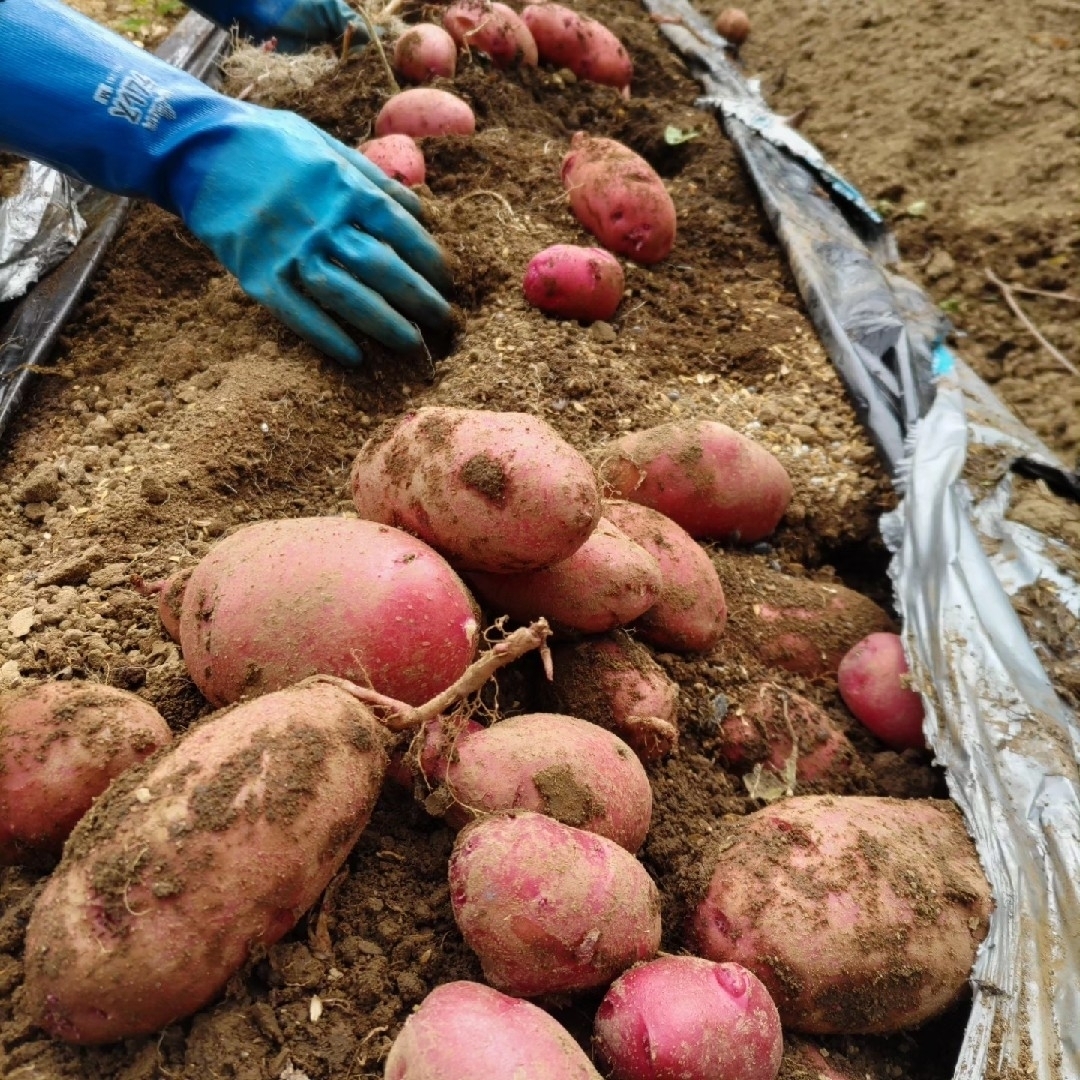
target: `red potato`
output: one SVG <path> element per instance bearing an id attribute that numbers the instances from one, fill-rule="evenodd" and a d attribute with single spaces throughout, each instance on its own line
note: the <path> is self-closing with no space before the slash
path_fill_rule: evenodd
<path id="1" fill-rule="evenodd" d="M 591 639 L 571 645 L 557 646 L 552 650 L 554 678 L 551 687 L 552 697 L 560 710 L 612 730 L 629 745 L 644 763 L 656 761 L 671 753 L 678 744 L 677 709 L 678 685 L 667 676 L 648 651 L 623 631 L 610 637 Z"/>
<path id="2" fill-rule="evenodd" d="M 457 44 L 444 28 L 432 23 L 420 23 L 412 26 L 398 37 L 394 45 L 392 63 L 395 73 L 408 82 L 425 83 L 437 78 L 453 79 L 456 72 L 457 54 Z"/>
<path id="3" fill-rule="evenodd" d="M 423 152 L 411 136 L 403 134 L 393 134 L 360 143 L 359 149 L 362 154 L 377 165 L 387 176 L 409 187 L 414 187 L 424 183 L 426 175 L 426 170 Z"/>
<path id="4" fill-rule="evenodd" d="M 986 934 L 991 906 L 990 891 L 957 807 L 948 801 L 797 795 L 734 822 L 721 839 L 708 893 L 696 909 L 689 929 L 693 949 L 711 960 L 744 964 L 762 980 L 774 998 L 785 1028 L 807 1033 L 886 1034 L 916 1026 L 946 1010 L 964 995 L 976 951 Z"/>
<path id="5" fill-rule="evenodd" d="M 513 621 L 528 622 L 543 615 L 557 630 L 564 629 L 585 633 L 601 633 L 629 623 L 653 607 L 661 596 L 663 581 L 658 561 L 646 550 L 631 540 L 608 520 L 601 518 L 595 529 L 582 546 L 567 559 L 541 569 L 512 574 L 474 572 L 466 574 L 467 583 L 495 615 L 508 615 Z"/>
<path id="6" fill-rule="evenodd" d="M 632 853 L 642 846 L 651 821 L 652 793 L 646 772 L 630 747 L 609 730 L 571 716 L 530 712 L 451 739 L 447 754 L 421 752 L 420 764 L 423 779 L 435 788 L 424 804 L 457 828 L 485 814 L 506 810 L 527 810 L 541 813 L 567 825 L 604 836 Z M 435 720 L 431 734 L 436 747 L 444 742 L 443 724 Z"/>
<path id="7" fill-rule="evenodd" d="M 150 1033 L 208 1003 L 246 959 L 253 945 L 268 946 L 280 938 L 321 894 L 366 825 L 381 785 L 387 761 L 381 728 L 367 708 L 331 684 L 318 684 L 279 691 L 215 716 L 188 732 L 170 751 L 116 782 L 75 829 L 61 862 L 35 906 L 26 935 L 26 1004 L 28 1013 L 53 1036 L 77 1043 L 100 1043 Z"/>
<path id="8" fill-rule="evenodd" d="M 454 917 L 467 944 L 478 954 L 486 980 L 501 991 L 525 997 L 603 987 L 635 962 L 652 958 L 659 947 L 661 930 L 659 892 L 641 864 L 622 847 L 602 837 L 527 811 L 489 816 L 466 827 L 457 838 L 450 860 L 449 880 Z"/>
<path id="9" fill-rule="evenodd" d="M 615 496 L 646 505 L 670 517 L 696 538 L 727 538 L 745 542 L 759 541 L 773 532 L 790 504 L 793 492 L 791 481 L 779 460 L 765 448 L 723 424 L 706 420 L 685 420 L 661 425 L 624 436 L 600 448 L 599 476 Z"/>
<path id="10" fill-rule="evenodd" d="M 434 88 L 422 87 L 403 91 L 392 96 L 383 106 L 375 119 L 374 134 L 379 137 L 395 134 L 403 134 L 416 138 L 452 135 L 472 135 L 475 131 L 475 117 L 470 106 L 456 95 Z"/>
<path id="11" fill-rule="evenodd" d="M 795 777 L 800 784 L 825 783 L 841 786 L 858 771 L 858 756 L 849 741 L 822 709 L 805 698 L 767 681 L 751 688 L 740 709 L 729 712 L 720 726 L 721 745 L 718 756 L 730 767 L 746 771 L 759 764 L 776 775 L 784 777 L 793 754 L 795 758 Z"/>
<path id="12" fill-rule="evenodd" d="M 520 65 L 535 67 L 538 61 L 537 45 L 527 25 L 515 11 L 497 0 L 459 0 L 448 7 L 443 16 L 443 25 L 455 42 L 464 49 L 478 51 L 488 56 L 496 67 L 507 68 Z"/>
<path id="13" fill-rule="evenodd" d="M 352 469 L 350 484 L 355 505 L 361 517 L 398 526 L 417 535 L 445 555 L 458 569 L 509 573 L 537 569 L 568 558 L 584 544 L 600 519 L 600 501 L 596 478 L 589 463 L 545 422 L 527 414 L 428 406 L 411 412 L 378 430 L 360 451 Z"/>
<path id="14" fill-rule="evenodd" d="M 737 49 L 749 37 L 751 30 L 751 25 L 748 15 L 742 9 L 734 8 L 723 9 L 714 22 L 716 31 Z"/>
<path id="15" fill-rule="evenodd" d="M 523 282 L 523 291 L 528 303 L 546 313 L 585 322 L 611 319 L 621 302 L 625 283 L 622 267 L 611 253 L 601 248 L 564 244 L 556 244 L 541 251 L 530 261 Z"/>
<path id="16" fill-rule="evenodd" d="M 837 675 L 840 694 L 853 715 L 888 746 L 895 750 L 924 749 L 926 745 L 923 730 L 924 708 L 920 695 L 903 684 L 909 668 L 900 637 L 892 633 L 875 633 L 869 635 L 852 648 L 840 662 Z"/>
<path id="17" fill-rule="evenodd" d="M 725 597 L 718 575 L 709 556 L 682 528 L 665 516 L 649 508 L 632 502 L 605 501 L 603 514 L 658 561 L 663 579 L 663 587 L 659 601 L 634 624 L 643 639 L 660 648 L 682 652 L 711 650 L 719 640 L 725 628 L 727 616 Z"/>
<path id="18" fill-rule="evenodd" d="M 475 656 L 479 638 L 477 613 L 471 595 L 447 563 L 430 547 L 404 532 L 368 521 L 326 517 L 267 521 L 246 526 L 214 546 L 193 571 L 185 590 L 181 621 L 181 643 L 186 666 L 197 686 L 212 704 L 221 705 L 282 688 L 315 673 L 340 676 L 414 705 L 427 700 L 457 679 Z"/>
<path id="19" fill-rule="evenodd" d="M 0 865 L 11 865 L 57 855 L 72 829 L 106 788 L 116 778 L 171 741 L 173 736 L 163 718 L 150 704 L 135 694 L 105 685 L 82 682 L 50 682 L 0 693 Z"/>
<path id="20" fill-rule="evenodd" d="M 561 1025 L 539 1007 L 478 983 L 457 981 L 437 986 L 406 1021 L 391 1048 L 385 1065 L 384 1080 L 529 1080 L 601 1080 L 584 1051 Z"/>
<path id="21" fill-rule="evenodd" d="M 545 63 L 569 69 L 577 78 L 615 87 L 628 97 L 633 73 L 633 64 L 624 46 L 606 26 L 565 6 L 553 3 L 536 3 L 528 2 L 522 13 L 522 18 L 534 36 L 540 59 Z"/>
<path id="22" fill-rule="evenodd" d="M 632 968 L 617 979 L 601 1002 L 595 1018 L 593 1046 L 610 1080 L 776 1080 L 784 1047 L 778 1011 L 767 990 L 757 977 L 739 964 L 718 964 L 701 958 L 685 956 L 665 956 Z"/>
<path id="23" fill-rule="evenodd" d="M 674 245 L 676 234 L 676 213 L 674 205 L 661 179 L 646 161 L 629 148 L 614 140 L 576 132 L 571 142 L 571 150 L 564 158 L 561 171 L 563 186 L 568 192 L 571 209 L 581 225 L 596 237 L 605 248 L 644 264 L 653 264 L 667 257 Z"/>
<path id="24" fill-rule="evenodd" d="M 424 799 L 433 787 L 445 779 L 447 764 L 454 755 L 457 741 L 465 735 L 486 730 L 485 726 L 468 718 L 456 717 L 448 721 L 438 716 L 426 724 L 405 747 L 400 747 L 392 753 L 386 777 L 395 783 L 411 790 L 419 790 L 419 798 Z M 423 787 L 415 789 L 418 776 Z"/>

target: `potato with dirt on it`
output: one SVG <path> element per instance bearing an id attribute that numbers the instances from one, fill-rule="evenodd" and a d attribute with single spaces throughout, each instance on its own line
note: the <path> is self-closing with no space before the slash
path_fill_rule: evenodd
<path id="1" fill-rule="evenodd" d="M 381 108 L 375 119 L 374 134 L 379 137 L 395 134 L 402 134 L 417 138 L 454 135 L 471 136 L 475 131 L 476 121 L 472 108 L 461 98 L 447 91 L 431 87 L 419 87 L 395 93 Z"/>
<path id="2" fill-rule="evenodd" d="M 686 420 L 665 424 L 629 434 L 605 444 L 597 452 L 599 477 L 614 496 L 648 506 L 674 520 L 694 538 L 728 539 L 744 543 L 761 540 L 775 531 L 791 501 L 794 488 L 784 466 L 768 449 L 725 425 L 711 420 Z"/>
<path id="3" fill-rule="evenodd" d="M 622 847 L 605 838 L 534 813 L 520 811 L 488 816 L 466 827 L 457 838 L 450 860 L 449 881 L 454 918 L 467 944 L 478 954 L 486 979 L 500 991 L 524 997 L 601 988 L 636 962 L 653 958 L 660 944 L 660 903 L 657 888 L 641 864 Z"/>
<path id="4" fill-rule="evenodd" d="M 679 688 L 644 647 L 623 630 L 609 636 L 587 639 L 576 643 L 556 645 L 552 650 L 554 677 L 547 694 L 560 710 L 611 730 L 627 743 L 645 764 L 654 762 L 673 752 L 678 743 L 677 707 Z"/>
<path id="5" fill-rule="evenodd" d="M 424 183 L 426 174 L 425 160 L 422 151 L 413 138 L 404 134 L 391 134 L 362 142 L 359 146 L 360 152 L 380 168 L 387 176 L 409 187 L 414 187 Z"/>
<path id="6" fill-rule="evenodd" d="M 663 583 L 660 599 L 632 625 L 645 641 L 659 648 L 680 652 L 708 651 L 716 645 L 724 631 L 727 620 L 725 595 L 716 570 L 707 552 L 675 522 L 650 508 L 632 502 L 604 501 L 602 513 L 632 540 L 649 552 L 659 562 Z"/>
<path id="7" fill-rule="evenodd" d="M 544 421 L 525 413 L 433 406 L 416 409 L 381 427 L 360 449 L 349 479 L 354 503 L 360 517 L 406 529 L 439 551 L 458 569 L 507 573 L 535 570 L 569 558 L 586 542 L 600 520 L 600 498 L 595 474 L 585 458 Z"/>
<path id="8" fill-rule="evenodd" d="M 172 733 L 158 711 L 141 697 L 119 688 L 82 681 L 42 683 L 0 692 L 0 865 L 12 865 L 56 856 L 73 828 L 114 779 L 172 741 Z"/>
<path id="9" fill-rule="evenodd" d="M 392 57 L 392 65 L 395 73 L 408 82 L 425 83 L 437 78 L 453 79 L 456 71 L 457 57 L 457 45 L 449 33 L 442 27 L 432 23 L 418 23 L 408 28 L 395 40 Z"/>
<path id="10" fill-rule="evenodd" d="M 740 819 L 723 829 L 707 895 L 699 901 L 688 929 L 691 949 L 712 960 L 743 964 L 764 982 L 777 1004 L 785 1028 L 806 1033 L 887 1034 L 912 1028 L 944 1012 L 964 996 L 977 949 L 987 932 L 992 903 L 988 885 L 958 809 L 950 801 L 859 796 L 795 796 Z"/>
<path id="11" fill-rule="evenodd" d="M 583 545 L 568 558 L 540 569 L 518 573 L 488 573 L 476 571 L 464 574 L 469 586 L 494 616 L 507 615 L 514 621 L 526 623 L 540 617 L 546 618 L 555 630 L 598 634 L 631 622 L 652 608 L 660 598 L 663 582 L 658 560 L 603 517 Z"/>
<path id="12" fill-rule="evenodd" d="M 458 46 L 467 51 L 477 51 L 489 57 L 495 66 L 503 69 L 515 66 L 536 67 L 538 60 L 537 45 L 530 30 L 522 18 L 511 8 L 497 0 L 455 0 L 443 13 L 443 25 Z"/>
<path id="13" fill-rule="evenodd" d="M 633 64 L 626 49 L 615 34 L 604 24 L 561 4 L 528 0 L 522 12 L 522 18 L 532 33 L 541 62 L 568 69 L 579 79 L 611 86 L 617 89 L 628 99 L 633 73 Z"/>
<path id="14" fill-rule="evenodd" d="M 615 256 L 601 248 L 567 244 L 555 244 L 541 251 L 530 260 L 523 282 L 523 291 L 527 301 L 534 307 L 548 314 L 586 322 L 610 319 L 615 313 L 623 297 L 625 278 L 622 268 Z"/>

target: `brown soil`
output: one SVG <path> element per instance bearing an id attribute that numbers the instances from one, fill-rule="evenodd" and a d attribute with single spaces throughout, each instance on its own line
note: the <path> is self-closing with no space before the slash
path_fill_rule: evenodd
<path id="1" fill-rule="evenodd" d="M 427 143 L 430 224 L 454 258 L 462 332 L 430 357 L 390 357 L 372 346 L 360 371 L 346 373 L 325 361 L 254 305 L 178 222 L 152 207 L 136 212 L 5 446 L 0 468 L 0 686 L 37 679 L 84 677 L 138 691 L 180 732 L 208 710 L 133 575 L 153 580 L 193 564 L 217 538 L 245 522 L 281 516 L 348 512 L 348 469 L 362 441 L 381 422 L 413 406 L 437 404 L 527 411 L 548 421 L 584 452 L 623 432 L 686 416 L 718 418 L 770 447 L 791 473 L 796 499 L 771 544 L 713 550 L 730 596 L 729 630 L 711 655 L 657 657 L 681 688 L 679 753 L 651 769 L 656 813 L 642 858 L 664 896 L 665 949 L 680 950 L 688 898 L 722 818 L 754 808 L 739 777 L 717 762 L 718 723 L 767 678 L 820 704 L 853 742 L 865 771 L 862 793 L 913 797 L 946 792 L 924 755 L 889 753 L 845 713 L 828 674 L 809 679 L 764 666 L 753 649 L 759 633 L 751 586 L 768 579 L 773 606 L 793 606 L 780 574 L 832 588 L 841 581 L 888 604 L 876 518 L 894 497 L 801 308 L 791 279 L 732 151 L 710 118 L 692 109 L 697 89 L 632 0 L 585 4 L 623 37 L 637 66 L 632 100 L 554 72 L 496 75 L 480 61 L 466 63 L 454 86 L 477 110 L 478 136 Z M 223 1000 L 156 1036 L 102 1049 L 78 1049 L 46 1039 L 29 1025 L 22 1004 L 22 930 L 44 878 L 32 870 L 0 870 L 0 1076 L 29 1077 L 375 1078 L 399 1025 L 434 984 L 481 974 L 452 922 L 445 874 L 453 834 L 405 794 L 387 789 L 342 874 L 295 930 L 231 981 Z M 1080 443 L 1062 409 L 1075 389 L 1025 338 L 979 281 L 983 246 L 994 245 L 997 272 L 1046 288 L 1062 288 L 1076 269 L 1076 217 L 1064 191 L 1068 148 L 1047 136 L 1039 151 L 1062 162 L 1054 199 L 1010 156 L 994 211 L 959 226 L 922 172 L 917 103 L 900 91 L 929 92 L 912 56 L 929 57 L 920 24 L 966 14 L 972 48 L 985 36 L 986 64 L 1013 48 L 1012 68 L 1041 46 L 979 21 L 980 7 L 919 2 L 881 23 L 859 27 L 853 0 L 824 7 L 765 2 L 744 56 L 777 73 L 789 64 L 776 104 L 793 112 L 813 77 L 816 108 L 805 127 L 874 198 L 900 183 L 901 241 L 917 267 L 938 248 L 950 252 L 955 268 L 930 282 L 942 299 L 960 295 L 982 366 L 1028 397 L 1028 421 L 1064 451 Z M 519 286 L 528 258 L 547 243 L 584 241 L 565 205 L 557 167 L 576 129 L 619 138 L 646 156 L 666 180 L 680 214 L 679 239 L 672 257 L 652 269 L 626 264 L 628 295 L 612 322 L 586 326 L 546 319 L 524 305 Z M 836 1039 L 833 1050 L 876 1076 L 950 1077 L 964 1009 L 919 1032 L 887 1040 Z M 351 143 L 364 136 L 386 92 L 384 73 L 370 54 L 286 103 Z M 1047 78 L 1051 99 L 1029 78 L 1009 91 L 1025 94 L 1024 123 L 1055 124 L 1054 103 L 1077 83 L 1056 67 Z M 540 708 L 528 664 L 502 678 L 499 703 L 505 714 Z M 916 148 L 905 158 L 882 148 L 878 172 L 848 153 L 885 133 Z M 583 999 L 558 1015 L 586 1038 L 595 1001 Z M 1076 66 L 1076 41 L 1046 48 L 1047 63 Z M 1044 327 L 1066 351 L 1075 332 L 1064 318 Z M 674 148 L 662 139 L 668 124 L 702 133 Z M 1005 103 L 995 115 L 1016 146 L 1024 138 Z M 840 69 L 845 51 L 865 58 L 858 79 Z M 960 36 L 936 31 L 937 64 Z M 883 66 L 868 61 L 874 47 L 897 59 Z M 899 118 L 869 115 L 895 99 Z M 926 217 L 909 216 L 920 198 L 931 204 Z M 826 121 L 849 118 L 848 139 Z M 988 161 L 998 148 L 968 141 Z"/>

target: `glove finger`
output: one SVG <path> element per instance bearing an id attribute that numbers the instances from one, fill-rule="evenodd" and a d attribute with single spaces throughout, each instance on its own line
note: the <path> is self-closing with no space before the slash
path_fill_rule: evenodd
<path id="1" fill-rule="evenodd" d="M 395 308 L 410 320 L 435 329 L 448 328 L 452 321 L 452 310 L 449 304 L 428 281 L 409 267 L 389 247 L 367 234 L 350 228 L 336 230 L 331 239 L 332 257 L 351 275 L 381 295 Z"/>
<path id="2" fill-rule="evenodd" d="M 273 312 L 281 321 L 298 335 L 332 358 L 347 366 L 356 366 L 363 360 L 363 352 L 335 322 L 312 301 L 297 291 L 286 286 L 267 290 L 259 289 L 247 290 L 252 297 Z"/>
<path id="3" fill-rule="evenodd" d="M 323 306 L 332 311 L 371 338 L 396 351 L 407 351 L 419 348 L 423 342 L 418 329 L 390 306 L 383 297 L 334 263 L 313 259 L 309 264 L 300 267 L 301 281 L 306 291 Z"/>

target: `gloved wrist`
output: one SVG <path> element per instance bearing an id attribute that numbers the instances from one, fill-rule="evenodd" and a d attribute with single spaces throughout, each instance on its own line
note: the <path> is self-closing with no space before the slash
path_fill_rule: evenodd
<path id="1" fill-rule="evenodd" d="M 235 25 L 242 36 L 260 41 L 275 39 L 278 51 L 294 54 L 316 44 L 339 41 L 351 25 L 353 40 L 366 41 L 366 27 L 344 0 L 197 0 L 190 6 L 226 29 Z"/>

